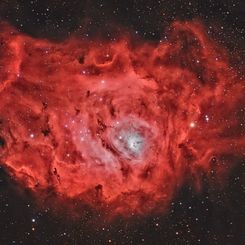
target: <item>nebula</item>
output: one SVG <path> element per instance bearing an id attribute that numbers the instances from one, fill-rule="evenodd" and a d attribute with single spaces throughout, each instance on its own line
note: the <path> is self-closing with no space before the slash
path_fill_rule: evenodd
<path id="1" fill-rule="evenodd" d="M 48 205 L 62 205 L 74 203 L 68 207 L 82 213 L 82 204 L 94 210 L 99 210 L 112 217 L 118 215 L 127 217 L 133 214 L 142 215 L 153 213 L 166 213 L 170 203 L 184 184 L 194 186 L 197 191 L 201 191 L 205 179 L 219 183 L 223 181 L 237 160 L 245 156 L 245 141 L 243 128 L 245 96 L 244 82 L 230 63 L 229 53 L 209 37 L 204 26 L 197 21 L 183 22 L 176 21 L 171 26 L 166 38 L 160 41 L 145 41 L 125 34 L 113 41 L 82 39 L 75 35 L 64 41 L 58 42 L 34 38 L 19 32 L 6 23 L 1 23 L 0 64 L 0 163 L 19 186 L 30 191 L 37 200 L 52 200 Z"/>

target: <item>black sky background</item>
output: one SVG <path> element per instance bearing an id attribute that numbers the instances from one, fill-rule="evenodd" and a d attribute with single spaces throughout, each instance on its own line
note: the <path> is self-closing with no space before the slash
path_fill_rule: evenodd
<path id="1" fill-rule="evenodd" d="M 227 244 L 236 245 L 245 244 L 245 159 L 240 159 L 238 164 L 227 181 L 227 186 L 223 189 L 219 189 L 207 183 L 202 193 L 198 194 L 190 187 L 186 186 L 180 192 L 170 206 L 169 214 L 164 216 L 153 216 L 142 218 L 136 218 L 126 222 L 119 219 L 109 225 L 104 225 L 102 230 L 101 225 L 95 223 L 88 225 L 89 214 L 82 220 L 72 221 L 66 215 L 57 217 L 48 209 L 38 210 L 28 191 L 20 191 L 17 186 L 0 166 L 0 245 L 11 244 L 79 244 L 83 245 L 90 244 L 124 244 L 169 245 L 182 244 L 219 244 L 223 245 Z M 58 41 L 63 40 L 74 32 L 82 37 L 91 38 L 102 37 L 106 39 L 114 39 L 125 29 L 147 40 L 159 40 L 164 34 L 164 30 L 170 25 L 173 20 L 186 20 L 197 18 L 203 21 L 214 38 L 229 49 L 232 57 L 239 54 L 240 58 L 236 64 L 241 75 L 241 71 L 244 67 L 245 9 L 245 0 L 210 0 L 190 1 L 172 0 L 159 1 L 151 0 L 125 1 L 121 0 L 93 1 L 85 0 L 63 1 L 41 0 L 37 1 L 21 0 L 10 1 L 2 0 L 0 4 L 0 20 L 9 22 L 21 31 L 35 37 L 42 37 Z"/>

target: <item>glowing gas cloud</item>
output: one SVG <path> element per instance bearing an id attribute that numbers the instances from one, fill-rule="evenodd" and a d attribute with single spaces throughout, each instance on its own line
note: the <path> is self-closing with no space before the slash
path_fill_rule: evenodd
<path id="1" fill-rule="evenodd" d="M 244 82 L 237 75 L 235 69 L 229 65 L 229 56 L 225 50 L 209 38 L 202 24 L 194 22 L 174 22 L 166 40 L 158 42 L 151 42 L 123 36 L 116 41 L 104 41 L 80 40 L 76 37 L 57 43 L 41 39 L 35 39 L 18 32 L 6 23 L 1 23 L 0 70 L 0 135 L 1 139 L 0 154 L 1 164 L 19 185 L 30 190 L 38 200 L 50 199 L 55 200 L 51 206 L 71 202 L 88 206 L 95 210 L 105 210 L 107 214 L 128 216 L 132 214 L 146 215 L 152 212 L 166 212 L 169 204 L 183 184 L 189 183 L 201 192 L 203 178 L 222 180 L 232 167 L 235 159 L 243 156 L 245 143 L 242 125 L 244 112 L 241 106 L 245 103 Z"/>

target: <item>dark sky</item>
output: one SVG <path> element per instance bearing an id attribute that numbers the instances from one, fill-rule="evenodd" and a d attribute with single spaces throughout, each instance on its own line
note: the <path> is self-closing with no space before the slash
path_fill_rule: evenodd
<path id="1" fill-rule="evenodd" d="M 229 244 L 233 245 L 245 244 L 245 161 L 241 159 L 239 164 L 232 172 L 225 189 L 219 190 L 206 183 L 204 191 L 199 195 L 189 187 L 184 187 L 172 203 L 167 216 L 154 216 L 128 221 L 117 220 L 103 228 L 95 222 L 91 225 L 86 221 L 90 219 L 89 213 L 83 220 L 72 221 L 66 216 L 53 216 L 49 209 L 38 211 L 28 191 L 20 191 L 0 166 L 0 244 L 79 244 L 83 245 L 90 244 L 134 244 L 159 245 L 168 244 L 172 245 L 177 244 Z M 164 30 L 174 20 L 183 20 L 195 18 L 201 19 L 209 29 L 214 38 L 228 48 L 232 54 L 239 53 L 242 57 L 239 65 L 243 66 L 245 22 L 245 1 L 231 0 L 193 0 L 189 1 L 183 0 L 139 0 L 135 1 L 115 0 L 98 1 L 80 0 L 67 1 L 59 0 L 15 0 L 11 1 L 1 0 L 0 5 L 0 20 L 6 20 L 22 31 L 34 37 L 43 37 L 60 41 L 75 32 L 83 37 L 90 38 L 102 37 L 108 39 L 113 39 L 117 37 L 121 30 L 127 30 L 147 40 L 158 40 L 164 34 Z"/>
<path id="2" fill-rule="evenodd" d="M 58 0 L 54 1 L 46 0 L 39 1 L 35 0 L 31 1 L 23 0 L 4 0 L 0 2 L 1 10 L 1 18 L 9 21 L 20 29 L 32 35 L 58 39 L 66 36 L 75 30 L 81 29 L 83 34 L 95 35 L 99 32 L 106 36 L 121 27 L 126 27 L 138 32 L 142 36 L 148 39 L 158 39 L 163 32 L 163 28 L 176 19 L 185 20 L 187 19 L 200 18 L 209 26 L 223 27 L 219 33 L 229 33 L 230 38 L 242 39 L 244 36 L 244 24 L 245 26 L 244 13 L 245 5 L 244 1 L 230 0 L 214 0 L 197 1 L 177 0 L 173 1 L 169 0 L 160 1 L 144 0 L 130 0 L 126 1 L 114 0 L 109 0 L 105 1 L 101 0 L 68 1 Z"/>

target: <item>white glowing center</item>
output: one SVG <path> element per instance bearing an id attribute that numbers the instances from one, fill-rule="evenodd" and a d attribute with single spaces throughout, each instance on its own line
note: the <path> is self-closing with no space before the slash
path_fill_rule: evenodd
<path id="1" fill-rule="evenodd" d="M 118 120 L 110 129 L 108 136 L 108 141 L 116 152 L 120 153 L 120 157 L 128 159 L 132 162 L 138 163 L 142 161 L 147 155 L 146 153 L 149 151 L 152 144 L 152 141 L 155 135 L 154 128 L 149 125 L 146 121 L 139 119 L 133 116 L 129 116 L 129 117 Z"/>
<path id="2" fill-rule="evenodd" d="M 124 139 L 127 146 L 132 153 L 136 154 L 140 154 L 141 151 L 143 147 L 143 142 L 144 140 L 139 134 L 135 133 L 128 133 L 130 134 L 126 135 L 125 139 Z"/>
<path id="3" fill-rule="evenodd" d="M 128 129 L 119 130 L 119 131 L 117 135 L 114 139 L 114 146 L 126 157 L 130 157 L 128 158 L 134 157 L 138 158 L 143 154 L 145 146 L 145 138 L 136 130 Z"/>

